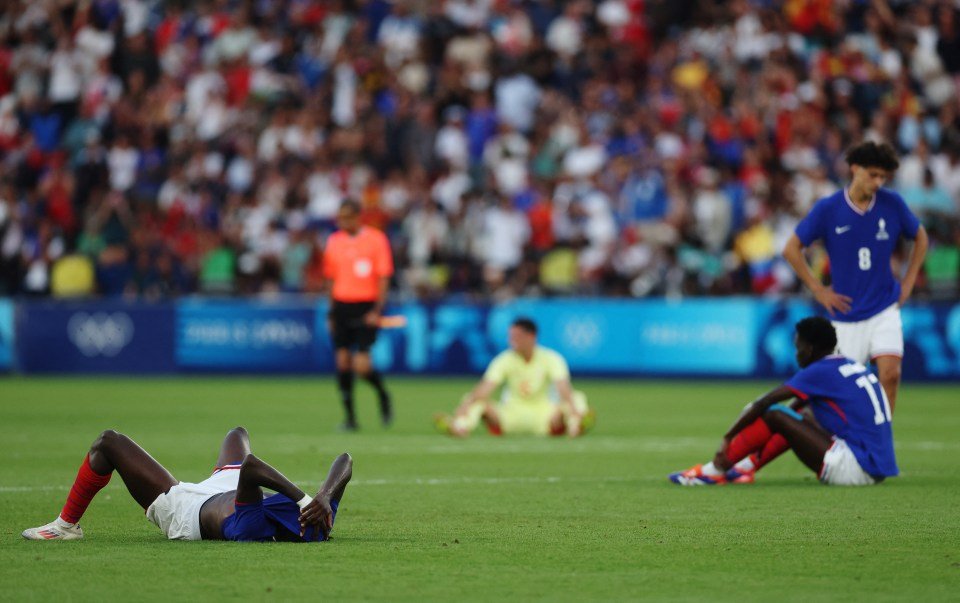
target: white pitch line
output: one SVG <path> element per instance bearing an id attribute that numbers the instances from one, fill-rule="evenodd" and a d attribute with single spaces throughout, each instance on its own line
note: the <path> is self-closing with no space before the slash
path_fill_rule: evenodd
<path id="1" fill-rule="evenodd" d="M 616 483 L 639 481 L 639 478 L 617 477 L 595 477 L 567 478 L 555 476 L 534 477 L 474 477 L 434 478 L 418 477 L 402 479 L 355 479 L 350 482 L 350 487 L 365 486 L 434 486 L 472 484 L 496 485 L 503 484 L 548 484 L 565 482 Z M 0 486 L 0 494 L 7 493 L 20 493 L 58 491 L 67 491 L 70 487 L 63 485 L 57 486 L 46 485 L 42 486 Z M 314 480 L 295 480 L 295 483 L 309 483 Z M 108 489 L 121 489 L 121 485 L 110 485 Z"/>
<path id="2" fill-rule="evenodd" d="M 43 491 L 66 491 L 70 488 L 67 486 L 48 486 L 0 486 L 0 493 L 38 492 Z"/>
<path id="3" fill-rule="evenodd" d="M 571 482 L 590 482 L 594 483 L 601 482 L 624 482 L 637 481 L 636 478 L 618 477 L 597 477 L 567 478 L 554 476 L 546 477 L 492 477 L 486 478 L 480 477 L 438 478 L 386 479 L 355 480 L 351 482 L 350 486 L 417 485 L 429 485 L 427 486 L 470 484 L 527 484 Z"/>
<path id="4" fill-rule="evenodd" d="M 351 481 L 351 486 L 435 486 L 469 484 L 529 484 L 571 482 L 604 483 L 636 482 L 647 480 L 648 476 L 639 475 L 635 477 L 564 477 L 554 476 L 506 477 L 459 477 L 431 478 L 427 477 L 376 479 L 356 479 Z M 915 441 L 895 444 L 898 450 L 935 451 L 960 450 L 960 442 L 930 441 Z M 25 486 L 0 486 L 0 494 L 69 491 L 70 485 L 57 485 Z M 682 439 L 672 441 L 656 441 L 648 442 L 642 447 L 649 451 L 670 451 L 688 447 L 694 444 L 694 438 Z M 429 452 L 448 454 L 452 452 L 475 453 L 482 452 L 478 450 L 444 446 L 436 448 Z M 491 446 L 482 450 L 487 453 L 532 452 L 529 448 L 521 450 L 516 447 L 508 449 L 498 446 Z M 315 478 L 294 481 L 297 483 L 310 484 Z M 107 489 L 122 489 L 122 485 L 110 484 Z"/>

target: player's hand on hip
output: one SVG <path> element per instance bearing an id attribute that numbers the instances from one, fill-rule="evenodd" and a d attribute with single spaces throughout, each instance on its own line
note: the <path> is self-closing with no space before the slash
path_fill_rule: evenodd
<path id="1" fill-rule="evenodd" d="M 303 536 L 308 526 L 317 527 L 326 539 L 333 525 L 333 511 L 329 499 L 325 496 L 317 495 L 301 512 L 299 520 L 301 528 L 301 536 Z"/>
<path id="2" fill-rule="evenodd" d="M 364 321 L 367 326 L 372 327 L 377 327 L 380 316 L 380 314 L 377 310 L 372 310 L 364 315 Z"/>
<path id="3" fill-rule="evenodd" d="M 824 287 L 815 293 L 815 299 L 826 308 L 829 313 L 833 316 L 836 312 L 847 313 L 851 308 L 852 298 L 835 292 L 831 287 Z"/>
<path id="4" fill-rule="evenodd" d="M 900 295 L 898 301 L 898 306 L 902 307 L 909 299 L 912 294 L 913 285 L 909 285 L 903 284 Z"/>

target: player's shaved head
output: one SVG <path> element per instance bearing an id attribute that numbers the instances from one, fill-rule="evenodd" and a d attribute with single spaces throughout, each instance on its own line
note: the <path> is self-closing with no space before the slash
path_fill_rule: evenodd
<path id="1" fill-rule="evenodd" d="M 852 166 L 856 165 L 864 168 L 879 168 L 891 172 L 895 171 L 899 166 L 899 160 L 895 149 L 888 143 L 883 143 L 879 144 L 873 141 L 865 141 L 850 148 L 846 155 L 846 160 L 848 165 Z"/>
<path id="2" fill-rule="evenodd" d="M 837 343 L 836 331 L 830 321 L 823 317 L 816 316 L 803 319 L 796 324 L 796 333 L 798 340 L 807 344 L 811 347 L 814 353 L 821 356 L 829 354 L 835 350 Z"/>

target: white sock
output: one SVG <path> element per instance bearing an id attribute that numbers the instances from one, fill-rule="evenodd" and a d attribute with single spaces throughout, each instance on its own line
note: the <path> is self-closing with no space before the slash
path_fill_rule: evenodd
<path id="1" fill-rule="evenodd" d="M 755 470 L 755 465 L 750 456 L 749 456 L 739 461 L 734 467 L 742 472 L 749 472 Z"/>
<path id="2" fill-rule="evenodd" d="M 452 422 L 452 427 L 455 432 L 460 433 L 466 433 L 471 432 L 477 428 L 485 409 L 484 404 L 475 404 L 467 410 L 465 415 L 455 417 Z"/>
<path id="3" fill-rule="evenodd" d="M 58 516 L 54 523 L 58 526 L 60 527 L 67 528 L 71 528 L 75 526 L 77 524 L 67 522 L 60 517 Z"/>
<path id="4" fill-rule="evenodd" d="M 712 461 L 702 466 L 701 470 L 704 475 L 711 476 L 720 476 L 725 473 L 717 468 Z"/>
<path id="5" fill-rule="evenodd" d="M 474 422 L 467 417 L 457 417 L 452 420 L 451 426 L 455 432 L 466 432 L 470 431 L 475 426 Z"/>

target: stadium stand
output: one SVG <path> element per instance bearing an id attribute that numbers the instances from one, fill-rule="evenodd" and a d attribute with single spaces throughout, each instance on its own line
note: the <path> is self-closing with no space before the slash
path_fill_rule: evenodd
<path id="1" fill-rule="evenodd" d="M 400 0 L 310 1 L 11 0 L 0 7 L 0 295 L 95 295 L 155 299 L 196 292 L 233 295 L 315 291 L 319 281 L 319 256 L 341 200 L 360 199 L 365 223 L 387 231 L 400 269 L 394 286 L 407 298 L 453 293 L 468 296 L 531 294 L 680 295 L 772 294 L 800 290 L 777 253 L 809 205 L 844 182 L 844 147 L 865 138 L 893 141 L 904 159 L 895 184 L 931 231 L 934 286 L 919 283 L 919 295 L 956 295 L 960 230 L 960 12 L 955 2 L 886 0 L 695 1 L 691 0 Z"/>

